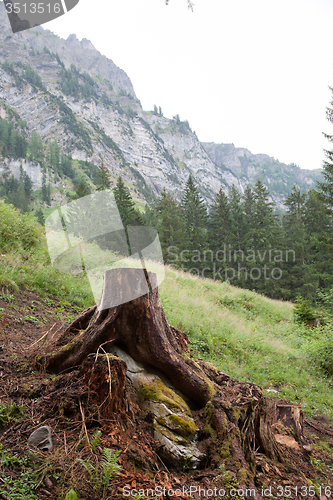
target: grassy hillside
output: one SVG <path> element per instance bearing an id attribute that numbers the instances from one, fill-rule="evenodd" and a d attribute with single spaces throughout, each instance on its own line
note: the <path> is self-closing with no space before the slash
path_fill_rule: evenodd
<path id="1" fill-rule="evenodd" d="M 319 363 L 313 362 L 318 340 L 323 334 L 320 328 L 309 328 L 294 322 L 293 305 L 289 302 L 272 300 L 250 291 L 237 288 L 225 283 L 218 283 L 211 280 L 197 279 L 187 274 L 168 269 L 167 277 L 160 288 L 161 298 L 169 322 L 187 333 L 190 337 L 193 350 L 205 360 L 213 362 L 218 368 L 239 380 L 253 382 L 272 392 L 265 391 L 266 396 L 271 395 L 302 405 L 308 414 L 327 413 L 333 420 L 332 381 L 321 368 Z M 333 350 L 330 354 L 333 361 Z"/>
<path id="2" fill-rule="evenodd" d="M 278 391 L 265 393 L 271 396 L 301 404 L 308 414 L 327 414 L 333 421 L 332 380 L 327 366 L 333 365 L 333 350 L 330 326 L 324 329 L 301 326 L 294 322 L 292 304 L 288 302 L 274 301 L 250 291 L 236 288 L 231 285 L 197 278 L 167 267 L 165 279 L 160 288 L 161 299 L 169 322 L 188 334 L 194 354 L 212 362 L 223 371 L 240 380 L 253 382 L 268 390 Z M 55 298 L 76 312 L 91 305 L 93 299 L 86 275 L 73 276 L 55 271 L 50 265 L 43 228 L 26 215 L 22 214 L 0 200 L 0 296 L 10 295 L 22 287 L 34 292 L 43 298 Z M 326 371 L 323 370 L 322 355 L 327 357 Z"/>

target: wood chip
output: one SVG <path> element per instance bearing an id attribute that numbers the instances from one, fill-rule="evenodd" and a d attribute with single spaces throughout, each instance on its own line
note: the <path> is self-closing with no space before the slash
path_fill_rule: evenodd
<path id="1" fill-rule="evenodd" d="M 52 489 L 53 487 L 53 482 L 52 484 L 51 480 L 47 477 L 44 478 L 44 483 L 47 489 Z"/>
<path id="2" fill-rule="evenodd" d="M 275 434 L 275 438 L 277 442 L 290 448 L 297 450 L 301 449 L 299 445 L 293 437 L 279 434 Z"/>

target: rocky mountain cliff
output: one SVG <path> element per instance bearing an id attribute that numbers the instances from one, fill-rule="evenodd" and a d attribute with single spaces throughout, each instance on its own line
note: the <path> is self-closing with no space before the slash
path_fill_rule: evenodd
<path id="1" fill-rule="evenodd" d="M 84 39 L 80 42 L 75 35 L 70 35 L 66 41 L 39 26 L 13 35 L 2 1 L 0 3 L 0 116 L 19 125 L 29 139 L 33 130 L 37 131 L 45 145 L 56 139 L 62 152 L 78 161 L 87 161 L 99 166 L 102 160 L 115 180 L 121 174 L 137 200 L 151 200 L 159 195 L 164 187 L 179 197 L 190 172 L 194 176 L 205 199 L 210 204 L 221 186 L 226 192 L 233 183 L 242 191 L 248 183 L 254 184 L 259 177 L 270 190 L 272 199 L 280 205 L 294 184 L 305 190 L 312 186 L 318 175 L 318 171 L 304 171 L 294 165 L 285 165 L 265 155 L 252 155 L 247 149 L 237 149 L 233 145 L 201 143 L 186 121 L 181 121 L 178 116 L 171 119 L 164 117 L 160 111 L 145 112 L 136 96 L 130 78 L 110 60 L 98 52 L 88 40 Z M 40 189 L 42 182 L 42 165 L 30 158 L 14 159 L 0 156 L 0 174 L 8 164 L 15 176 L 19 175 L 21 165 L 33 182 L 34 189 Z M 70 186 L 70 180 L 65 177 L 59 178 L 51 168 L 49 173 L 53 187 L 52 204 L 61 203 L 65 192 Z"/>
<path id="2" fill-rule="evenodd" d="M 237 177 L 239 188 L 242 192 L 247 184 L 254 185 L 259 178 L 269 190 L 273 201 L 280 205 L 295 185 L 303 191 L 307 191 L 310 187 L 315 187 L 315 182 L 321 178 L 321 169 L 311 170 L 302 169 L 294 164 L 287 165 L 265 154 L 253 154 L 248 150 L 244 148 L 237 148 L 232 144 L 201 143 L 216 166 L 220 168 L 224 173 L 229 172 Z"/>

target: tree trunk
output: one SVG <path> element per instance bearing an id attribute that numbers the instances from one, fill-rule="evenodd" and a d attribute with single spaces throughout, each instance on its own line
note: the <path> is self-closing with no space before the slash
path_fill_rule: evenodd
<path id="1" fill-rule="evenodd" d="M 54 346 L 54 351 L 40 358 L 39 362 L 49 372 L 58 373 L 81 365 L 89 355 L 98 351 L 101 345 L 106 352 L 111 345 L 117 345 L 126 351 L 135 360 L 146 364 L 162 372 L 176 388 L 200 407 L 204 407 L 207 419 L 215 429 L 220 440 L 229 442 L 231 451 L 240 461 L 245 469 L 254 472 L 254 451 L 258 450 L 273 459 L 281 459 L 279 448 L 271 429 L 262 389 L 252 384 L 238 382 L 215 368 L 212 364 L 193 360 L 185 351 L 187 343 L 186 335 L 168 324 L 161 303 L 155 274 L 145 272 L 149 291 L 138 298 L 122 304 L 104 309 L 103 305 L 110 301 L 110 290 L 113 286 L 112 295 L 121 298 L 122 290 L 138 282 L 141 270 L 133 269 L 115 269 L 105 273 L 102 297 L 99 305 L 88 309 L 65 330 Z M 119 369 L 123 375 L 123 370 L 119 365 Z M 118 400 L 118 408 L 122 407 Z"/>

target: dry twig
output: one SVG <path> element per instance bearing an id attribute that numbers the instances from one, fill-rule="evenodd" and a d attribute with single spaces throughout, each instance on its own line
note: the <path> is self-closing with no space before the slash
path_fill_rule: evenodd
<path id="1" fill-rule="evenodd" d="M 79 400 L 79 405 L 82 418 L 82 426 L 86 436 L 87 440 L 89 446 L 91 451 L 92 451 L 92 447 L 89 438 L 86 426 L 85 421 L 84 411 L 82 407 L 80 399 Z"/>

